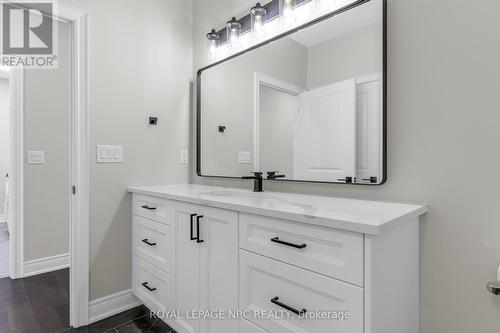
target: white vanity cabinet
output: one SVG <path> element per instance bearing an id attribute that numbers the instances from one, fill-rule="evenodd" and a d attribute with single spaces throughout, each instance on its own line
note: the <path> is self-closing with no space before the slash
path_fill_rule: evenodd
<path id="1" fill-rule="evenodd" d="M 175 220 L 177 224 L 176 269 L 175 275 L 176 305 L 175 309 L 180 310 L 182 315 L 191 310 L 230 310 L 238 308 L 238 216 L 236 212 L 182 203 L 173 203 L 175 207 Z M 210 333 L 225 332 L 237 332 L 237 321 L 186 319 L 181 318 L 176 321 L 182 328 L 177 327 L 177 331 Z"/>
<path id="2" fill-rule="evenodd" d="M 256 194 L 251 192 L 192 185 L 129 188 L 134 194 L 133 240 L 134 248 L 133 271 L 133 293 L 152 310 L 177 311 L 175 317 L 164 317 L 165 321 L 179 333 L 325 333 L 419 333 L 419 216 L 426 212 L 425 206 L 272 193 Z M 212 316 L 223 314 L 225 319 L 195 318 L 193 311 L 212 311 Z M 325 315 L 330 319 L 317 319 Z M 236 319 L 230 315 L 240 314 Z M 306 318 L 297 316 L 304 313 Z"/>

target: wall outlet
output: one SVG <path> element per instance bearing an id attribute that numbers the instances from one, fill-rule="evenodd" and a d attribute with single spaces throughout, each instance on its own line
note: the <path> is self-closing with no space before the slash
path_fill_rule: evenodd
<path id="1" fill-rule="evenodd" d="M 183 165 L 187 165 L 189 163 L 189 159 L 188 152 L 187 150 L 181 150 L 180 153 L 180 164 Z"/>
<path id="2" fill-rule="evenodd" d="M 123 147 L 121 146 L 97 145 L 97 163 L 122 163 L 123 161 Z"/>
<path id="3" fill-rule="evenodd" d="M 41 165 L 45 164 L 45 152 L 43 151 L 28 151 L 28 164 L 35 165 Z"/>
<path id="4" fill-rule="evenodd" d="M 250 164 L 251 162 L 251 154 L 250 152 L 240 151 L 238 154 L 238 163 L 241 164 Z"/>

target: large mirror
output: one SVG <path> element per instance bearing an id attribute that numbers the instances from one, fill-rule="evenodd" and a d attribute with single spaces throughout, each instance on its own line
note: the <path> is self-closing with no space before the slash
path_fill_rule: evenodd
<path id="1" fill-rule="evenodd" d="M 266 172 L 275 170 L 283 177 L 278 180 L 379 185 L 385 181 L 385 43 L 384 4 L 382 0 L 371 0 L 346 11 L 336 13 L 296 30 L 285 36 L 201 70 L 198 76 L 198 152 L 197 171 L 200 176 L 237 177 L 247 176 L 256 171 Z"/>

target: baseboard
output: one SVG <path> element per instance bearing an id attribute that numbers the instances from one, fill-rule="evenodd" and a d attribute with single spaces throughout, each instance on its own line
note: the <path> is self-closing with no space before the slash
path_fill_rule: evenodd
<path id="1" fill-rule="evenodd" d="M 5 215 L 0 215 L 0 223 L 6 223 L 7 222 L 6 217 Z"/>
<path id="2" fill-rule="evenodd" d="M 114 315 L 130 309 L 140 305 L 143 303 L 134 295 L 133 296 L 132 290 L 126 290 L 121 292 L 108 296 L 95 300 L 91 301 L 89 305 L 89 322 L 92 323 L 102 320 Z"/>
<path id="3" fill-rule="evenodd" d="M 30 261 L 25 262 L 23 266 L 23 272 L 22 277 L 28 277 L 54 271 L 67 268 L 70 266 L 70 254 L 63 254 L 56 256 L 38 259 Z"/>

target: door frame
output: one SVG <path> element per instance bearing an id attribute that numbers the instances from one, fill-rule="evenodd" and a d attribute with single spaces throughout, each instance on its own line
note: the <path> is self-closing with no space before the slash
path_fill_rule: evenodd
<path id="1" fill-rule="evenodd" d="M 72 52 L 73 57 L 72 70 L 72 87 L 71 134 L 71 184 L 77 190 L 71 195 L 70 206 L 70 246 L 69 250 L 70 258 L 70 326 L 77 327 L 88 325 L 89 320 L 89 186 L 88 81 L 88 34 L 87 15 L 85 11 L 58 2 L 54 18 L 71 24 Z M 11 226 L 11 278 L 15 279 L 24 277 L 23 267 L 24 261 L 24 192 L 24 93 L 24 74 L 22 69 L 12 69 L 10 82 L 11 162 L 11 203 L 10 210 Z"/>
<path id="2" fill-rule="evenodd" d="M 260 87 L 263 86 L 268 87 L 293 96 L 298 96 L 306 90 L 306 89 L 261 73 L 255 72 L 254 75 L 254 122 L 254 133 L 253 148 L 254 172 L 262 171 L 260 168 L 260 100 Z"/>

